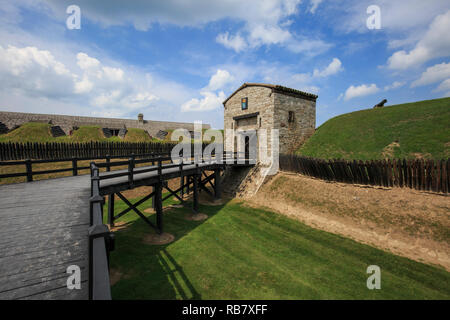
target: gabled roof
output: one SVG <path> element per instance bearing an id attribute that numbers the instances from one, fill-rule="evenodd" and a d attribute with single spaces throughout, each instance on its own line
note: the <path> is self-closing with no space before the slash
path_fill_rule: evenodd
<path id="1" fill-rule="evenodd" d="M 243 89 L 247 87 L 254 86 L 264 87 L 271 88 L 274 92 L 291 95 L 300 97 L 306 99 L 315 101 L 318 97 L 317 95 L 290 88 L 279 85 L 268 84 L 260 83 L 245 83 L 242 85 L 227 98 L 223 103 L 223 105 L 238 92 Z"/>

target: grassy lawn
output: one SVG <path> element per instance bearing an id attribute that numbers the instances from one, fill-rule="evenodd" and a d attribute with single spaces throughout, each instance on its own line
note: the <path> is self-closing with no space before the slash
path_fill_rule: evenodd
<path id="1" fill-rule="evenodd" d="M 184 220 L 185 214 L 189 212 L 189 208 L 173 208 L 164 212 L 165 231 L 176 236 L 175 242 L 161 246 L 146 245 L 142 241 L 144 235 L 154 232 L 132 212 L 120 219 L 128 226 L 116 232 L 116 250 L 111 253 L 111 265 L 113 272 L 120 272 L 122 276 L 118 282 L 112 286 L 113 299 L 450 299 L 450 274 L 442 269 L 415 262 L 336 235 L 310 228 L 299 222 L 271 212 L 246 207 L 234 201 L 220 206 L 201 206 L 201 212 L 208 214 L 210 219 L 202 222 Z M 366 286 L 366 267 L 376 264 L 381 267 L 381 290 L 368 290 Z M 116 201 L 116 213 L 126 206 L 120 201 Z M 139 208 L 144 209 L 148 204 Z"/>
<path id="2" fill-rule="evenodd" d="M 341 115 L 327 121 L 319 127 L 314 135 L 298 150 L 299 154 L 318 158 L 329 159 L 335 158 L 369 160 L 392 158 L 405 158 L 446 159 L 450 157 L 450 98 L 430 100 L 373 109 L 363 110 Z"/>

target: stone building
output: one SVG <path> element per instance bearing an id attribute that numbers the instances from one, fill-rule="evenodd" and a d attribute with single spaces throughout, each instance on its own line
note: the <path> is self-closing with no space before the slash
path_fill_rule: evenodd
<path id="1" fill-rule="evenodd" d="M 316 117 L 316 103 L 317 95 L 277 85 L 253 83 L 244 83 L 223 102 L 224 108 L 224 128 L 227 135 L 227 129 L 233 129 L 233 137 L 225 137 L 225 151 L 246 151 L 238 146 L 248 144 L 249 140 L 258 137 L 259 129 L 266 129 L 268 133 L 268 141 L 267 145 L 268 155 L 271 155 L 270 129 L 279 129 L 279 153 L 293 153 L 302 143 L 314 133 Z M 259 143 L 256 139 L 257 147 Z"/>

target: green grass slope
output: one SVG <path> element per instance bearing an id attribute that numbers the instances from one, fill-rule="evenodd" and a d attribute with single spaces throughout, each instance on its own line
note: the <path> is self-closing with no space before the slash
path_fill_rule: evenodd
<path id="1" fill-rule="evenodd" d="M 50 133 L 51 124 L 33 122 L 29 122 L 5 134 L 0 134 L 0 142 L 50 142 L 53 138 Z"/>
<path id="2" fill-rule="evenodd" d="M 122 141 L 129 142 L 144 142 L 159 141 L 156 139 L 151 139 L 147 132 L 145 130 L 134 128 L 129 128 L 125 137 Z"/>
<path id="3" fill-rule="evenodd" d="M 330 159 L 335 158 L 365 160 L 392 158 L 404 158 L 445 159 L 450 157 L 450 97 L 441 99 L 430 100 L 359 111 L 341 115 L 331 119 L 320 126 L 315 133 L 296 153 L 317 158 Z"/>
<path id="4" fill-rule="evenodd" d="M 128 213 L 117 221 L 124 228 L 116 232 L 116 248 L 111 254 L 112 277 L 117 279 L 112 287 L 113 299 L 450 299 L 450 273 L 442 269 L 420 263 L 382 251 L 340 236 L 311 228 L 298 221 L 264 210 L 251 208 L 232 202 L 219 206 L 200 205 L 200 211 L 210 217 L 205 221 L 187 221 L 184 216 L 191 211 L 186 207 L 169 209 L 164 214 L 165 231 L 175 235 L 175 241 L 167 245 L 151 245 L 144 243 L 143 238 L 155 232 L 134 213 Z M 374 263 L 381 268 L 381 290 L 369 290 L 366 286 L 368 275 L 365 270 Z M 115 213 L 128 207 L 121 201 L 116 201 Z M 150 220 L 155 222 L 155 214 L 144 213 Z M 137 207 L 143 210 L 150 205 L 146 203 Z"/>
<path id="5" fill-rule="evenodd" d="M 0 135 L 0 142 L 18 142 L 22 143 L 29 142 L 69 142 L 78 143 L 94 141 L 101 142 L 140 142 L 161 141 L 156 139 L 151 139 L 145 130 L 132 128 L 129 129 L 124 139 L 116 137 L 105 138 L 102 132 L 101 127 L 97 126 L 82 126 L 73 132 L 72 136 L 64 136 L 55 138 L 51 135 L 50 130 L 51 124 L 34 122 L 30 122 L 24 124 L 18 128 L 9 132 L 9 133 Z"/>

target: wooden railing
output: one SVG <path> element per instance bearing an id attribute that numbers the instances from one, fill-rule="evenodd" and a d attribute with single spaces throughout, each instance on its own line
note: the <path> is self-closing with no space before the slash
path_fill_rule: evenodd
<path id="1" fill-rule="evenodd" d="M 389 187 L 406 187 L 418 190 L 423 190 L 437 192 L 448 193 L 450 186 L 450 159 L 444 160 L 427 160 L 419 159 L 415 160 L 397 159 L 389 160 L 355 161 L 338 160 L 340 159 L 329 160 L 317 159 L 293 155 L 280 155 L 280 170 L 300 173 L 306 175 L 330 181 L 334 181 L 357 184 L 374 185 Z"/>
<path id="2" fill-rule="evenodd" d="M 107 161 L 101 166 L 106 168 L 107 171 L 110 171 L 112 167 L 119 165 L 124 165 L 124 161 L 114 162 L 110 160 L 124 158 L 130 156 L 112 156 L 106 155 L 108 156 L 91 158 L 92 157 L 70 158 L 56 159 L 34 160 L 30 159 L 18 161 L 0 161 L 0 166 L 24 166 L 25 171 L 14 173 L 0 174 L 0 178 L 26 177 L 28 182 L 33 181 L 33 175 L 49 174 L 67 172 L 72 172 L 72 176 L 77 176 L 80 170 L 86 170 L 91 168 L 88 166 L 78 166 L 78 161 L 99 160 L 103 160 Z M 43 170 L 33 171 L 33 164 L 56 163 L 59 162 L 70 162 L 72 167 L 59 169 Z M 135 158 L 146 157 L 150 156 L 154 157 L 156 155 L 152 153 L 153 154 L 141 154 L 131 155 Z M 165 153 L 161 155 L 169 155 Z"/>
<path id="3" fill-rule="evenodd" d="M 77 176 L 80 171 L 90 169 L 90 166 L 79 166 L 78 161 L 99 160 L 105 160 L 105 163 L 96 163 L 97 168 L 106 168 L 106 171 L 111 171 L 111 168 L 119 166 L 127 166 L 134 169 L 137 164 L 147 163 L 151 163 L 154 165 L 161 157 L 165 157 L 163 161 L 167 161 L 171 160 L 170 153 L 163 153 L 157 154 L 151 153 L 149 154 L 133 154 L 126 156 L 109 156 L 90 158 L 89 157 L 34 160 L 29 159 L 17 161 L 0 161 L 0 166 L 24 166 L 25 171 L 13 173 L 0 174 L 0 178 L 26 177 L 26 181 L 29 182 L 33 181 L 33 176 L 37 175 L 67 172 L 72 172 L 72 176 Z M 255 160 L 250 159 L 246 157 L 244 152 L 224 152 L 222 160 L 227 164 L 254 164 Z M 58 162 L 67 162 L 71 163 L 71 167 L 58 169 L 42 170 L 33 171 L 33 164 L 56 163 Z M 122 159 L 128 156 L 128 160 L 122 161 L 116 161 L 112 162 L 113 159 Z M 142 173 L 146 172 L 144 168 L 143 171 L 136 171 L 136 173 Z M 194 154 L 191 158 L 199 157 Z M 132 175 L 133 170 L 129 170 L 130 174 Z M 148 171 L 152 171 L 152 169 L 147 169 Z"/>
<path id="4" fill-rule="evenodd" d="M 88 231 L 89 241 L 89 300 L 111 300 L 110 280 L 109 269 L 109 252 L 114 249 L 114 235 L 110 231 L 107 225 L 103 224 L 103 209 L 104 199 L 99 192 L 99 168 L 93 163 L 91 163 L 91 188 L 90 209 L 90 226 Z"/>
<path id="5" fill-rule="evenodd" d="M 173 159 L 171 157 L 164 155 L 159 155 L 146 158 L 137 159 L 133 154 L 128 160 L 105 163 L 95 163 L 96 168 L 102 168 L 106 167 L 108 171 L 117 166 L 126 166 L 127 170 L 120 172 L 100 176 L 99 180 L 109 179 L 128 176 L 128 184 L 133 185 L 135 175 L 145 173 L 158 171 L 158 175 L 162 175 L 162 169 L 178 168 L 181 172 L 186 165 L 199 164 L 199 163 L 210 164 L 252 164 L 256 161 L 245 157 L 245 153 L 241 152 L 225 152 L 221 158 L 218 158 L 214 156 L 208 157 L 200 155 L 195 155 L 188 157 L 180 157 L 177 163 L 173 163 Z M 145 166 L 141 168 L 135 166 L 138 164 L 149 164 L 149 166 Z"/>

